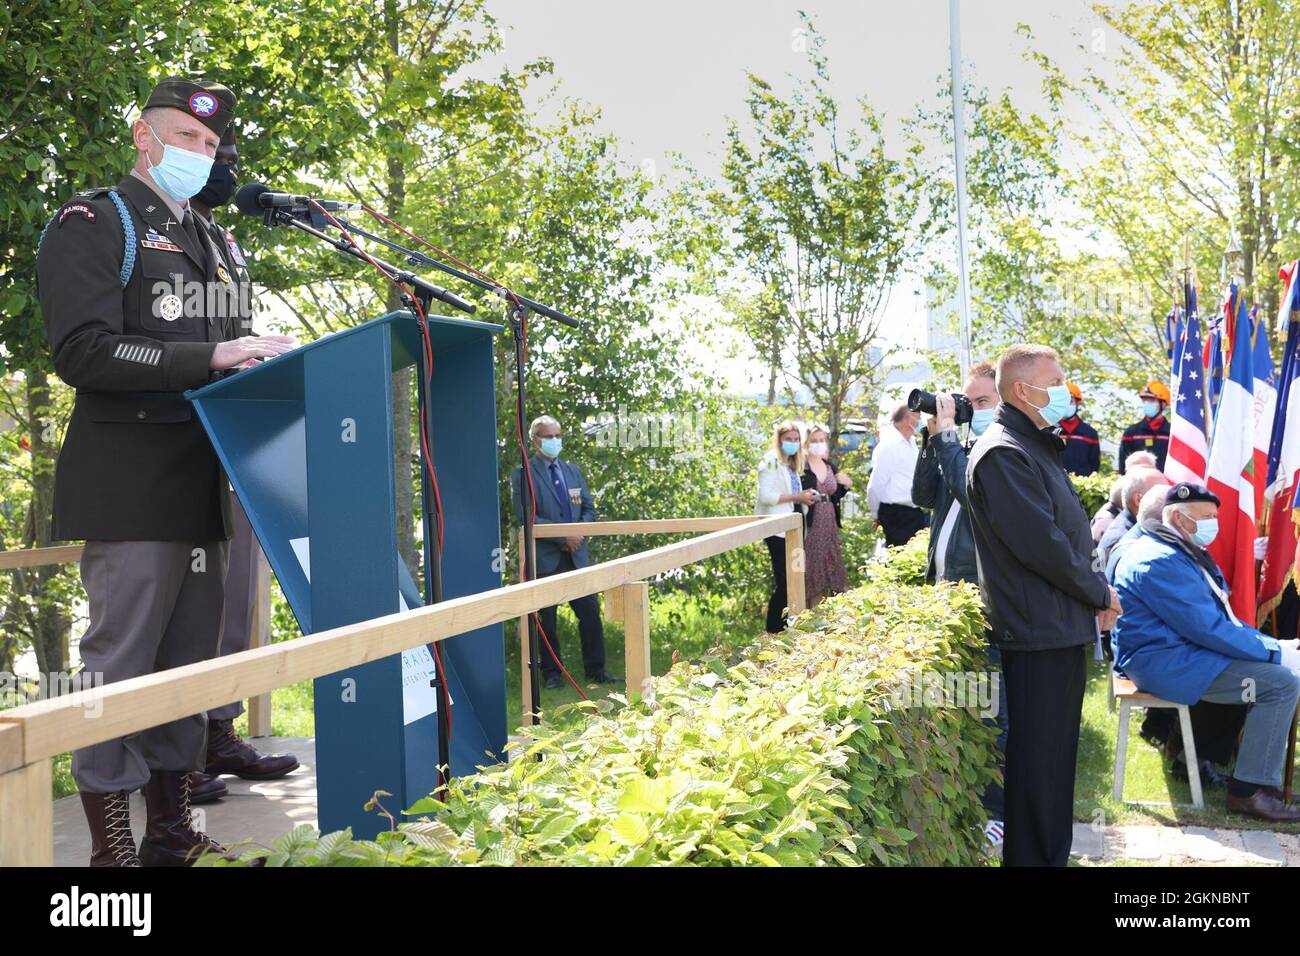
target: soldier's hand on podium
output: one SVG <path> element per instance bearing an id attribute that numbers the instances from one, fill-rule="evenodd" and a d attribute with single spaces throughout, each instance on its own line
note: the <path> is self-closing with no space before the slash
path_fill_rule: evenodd
<path id="1" fill-rule="evenodd" d="M 259 336 L 246 336 L 233 340 L 219 343 L 214 350 L 210 363 L 210 369 L 217 370 L 246 366 L 252 359 L 273 357 L 293 349 L 297 343 L 294 337 L 286 335 L 261 335 Z"/>

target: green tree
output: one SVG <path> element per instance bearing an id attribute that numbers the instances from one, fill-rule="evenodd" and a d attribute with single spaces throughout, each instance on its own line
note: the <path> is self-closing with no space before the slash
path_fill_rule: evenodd
<path id="1" fill-rule="evenodd" d="M 798 82 L 792 95 L 783 99 L 766 80 L 750 75 L 747 130 L 734 121 L 729 125 L 722 172 L 725 188 L 718 203 L 736 231 L 735 253 L 750 283 L 760 289 L 741 304 L 738 324 L 765 365 L 796 369 L 796 380 L 811 393 L 813 405 L 826 410 L 833 442 L 838 435 L 852 393 L 872 386 L 884 356 L 878 344 L 887 296 L 936 225 L 935 188 L 916 161 L 915 146 L 900 160 L 887 154 L 879 116 L 864 97 L 859 104 L 860 115 L 846 121 L 829 89 L 829 69 L 821 50 L 824 40 L 809 24 L 811 79 Z"/>

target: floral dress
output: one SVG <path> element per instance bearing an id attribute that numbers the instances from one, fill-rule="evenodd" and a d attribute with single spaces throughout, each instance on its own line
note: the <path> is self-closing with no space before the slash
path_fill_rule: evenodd
<path id="1" fill-rule="evenodd" d="M 826 596 L 846 591 L 848 587 L 833 503 L 826 501 L 811 505 L 811 520 L 805 543 L 806 568 L 805 573 L 806 603 L 810 609 Z M 839 490 L 835 475 L 828 466 L 825 476 L 817 483 L 816 490 L 828 496 Z"/>

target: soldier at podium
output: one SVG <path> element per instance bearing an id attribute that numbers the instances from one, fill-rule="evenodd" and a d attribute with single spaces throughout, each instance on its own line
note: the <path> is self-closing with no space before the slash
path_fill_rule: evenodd
<path id="1" fill-rule="evenodd" d="M 232 302 L 237 328 L 241 334 L 252 334 L 255 310 L 247 261 L 233 233 L 218 223 L 214 211 L 230 203 L 236 190 L 238 165 L 237 122 L 233 119 L 221 138 L 206 185 L 190 200 L 190 208 L 211 240 L 239 292 Z M 234 730 L 234 722 L 245 709 L 241 700 L 208 711 L 206 767 L 190 774 L 191 803 L 209 803 L 226 795 L 227 788 L 220 775 L 231 774 L 245 779 L 260 780 L 282 778 L 300 765 L 292 753 L 261 754 Z M 226 578 L 223 627 L 219 650 L 221 656 L 249 649 L 255 620 L 261 549 L 242 506 L 231 490 L 232 531 L 229 549 L 229 569 Z"/>
<path id="2" fill-rule="evenodd" d="M 283 336 L 241 336 L 227 307 L 233 278 L 188 204 L 208 181 L 214 155 L 234 112 L 235 96 L 222 84 L 171 77 L 158 84 L 132 128 L 136 165 L 116 187 L 84 191 L 59 208 L 42 237 L 37 256 L 38 293 L 55 371 L 77 394 L 56 469 L 52 537 L 86 540 L 81 567 L 91 620 L 79 648 L 85 671 L 108 683 L 212 658 L 219 646 L 230 523 L 227 483 L 215 453 L 183 391 L 206 384 L 216 373 L 292 349 L 293 339 Z M 192 824 L 188 773 L 204 768 L 207 744 L 206 718 L 201 714 L 75 751 L 72 767 L 92 837 L 92 866 L 185 865 L 205 850 L 222 848 Z M 143 789 L 148 819 L 138 853 L 130 825 L 129 791 Z"/>

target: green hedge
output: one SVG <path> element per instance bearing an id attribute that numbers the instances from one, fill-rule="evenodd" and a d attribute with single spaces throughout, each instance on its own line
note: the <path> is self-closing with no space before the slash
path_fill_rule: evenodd
<path id="1" fill-rule="evenodd" d="M 1093 475 L 1084 477 L 1071 474 L 1071 480 L 1078 495 L 1087 512 L 1090 519 L 1109 500 L 1111 487 L 1118 474 L 1099 472 Z"/>
<path id="2" fill-rule="evenodd" d="M 678 664 L 655 681 L 648 699 L 626 704 L 621 698 L 563 708 L 542 723 L 523 758 L 454 781 L 442 801 L 426 797 L 407 813 L 424 819 L 398 823 L 376 841 L 354 841 L 346 831 L 322 836 L 303 826 L 265 851 L 271 865 L 645 865 L 650 864 L 741 865 L 973 864 L 983 861 L 985 815 L 977 796 L 995 776 L 994 735 L 971 708 L 900 704 L 890 696 L 920 670 L 941 676 L 983 670 L 983 619 L 978 594 L 971 586 L 918 587 L 889 579 L 893 559 L 864 586 L 823 602 L 783 637 L 754 645 L 739 657 Z"/>

